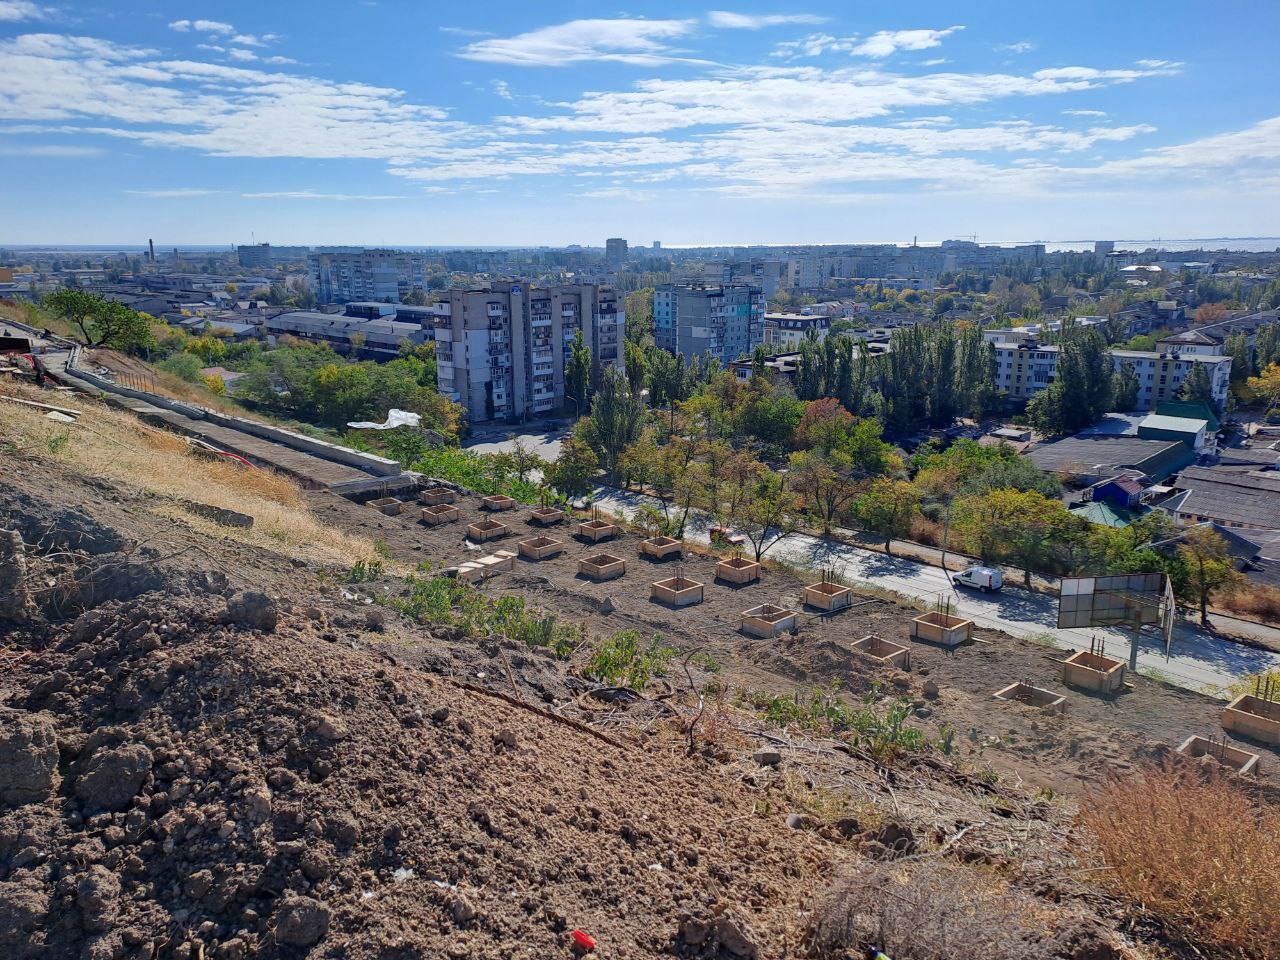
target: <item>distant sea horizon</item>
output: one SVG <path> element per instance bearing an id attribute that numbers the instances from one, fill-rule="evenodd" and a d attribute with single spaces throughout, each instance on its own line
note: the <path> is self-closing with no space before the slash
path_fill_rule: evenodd
<path id="1" fill-rule="evenodd" d="M 1193 251 L 1271 252 L 1280 249 L 1280 237 L 1211 237 L 1177 239 L 1113 240 L 1116 250 L 1146 251 L 1152 249 L 1171 253 Z M 280 246 L 340 247 L 347 246 L 407 251 L 462 250 L 496 251 L 530 249 L 561 250 L 584 245 L 510 244 L 501 245 L 436 243 L 422 244 L 388 244 L 366 243 L 340 244 L 290 244 Z M 894 244 L 900 247 L 910 247 L 913 241 L 894 240 L 852 240 L 828 243 L 720 244 L 666 244 L 659 250 L 722 249 L 735 248 L 745 250 L 787 247 L 831 247 Z M 14 251 L 49 250 L 84 252 L 118 252 L 139 253 L 147 250 L 147 244 L 106 244 L 8 243 L 0 242 L 0 248 Z M 1090 252 L 1097 240 L 978 241 L 984 246 L 1010 247 L 1036 243 L 1045 245 L 1047 252 Z M 156 242 L 156 249 L 161 252 L 227 252 L 234 247 L 229 244 L 192 244 Z M 923 241 L 916 245 L 923 247 L 938 247 L 943 241 Z M 635 246 L 632 251 L 653 250 L 648 246 Z"/>

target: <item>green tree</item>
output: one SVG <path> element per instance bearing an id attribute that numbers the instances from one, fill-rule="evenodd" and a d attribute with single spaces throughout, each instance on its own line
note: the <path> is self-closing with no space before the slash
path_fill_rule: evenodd
<path id="1" fill-rule="evenodd" d="M 891 553 L 891 539 L 904 537 L 909 534 L 918 509 L 919 493 L 913 485 L 905 481 L 886 478 L 875 480 L 855 501 L 854 513 L 863 528 L 882 537 L 884 541 L 886 553 Z"/>
<path id="2" fill-rule="evenodd" d="M 1139 380 L 1132 364 L 1123 362 L 1113 376 L 1112 393 L 1112 409 L 1118 412 L 1127 412 L 1132 411 L 1138 406 Z"/>
<path id="3" fill-rule="evenodd" d="M 1219 406 L 1213 395 L 1213 387 L 1205 365 L 1200 363 L 1193 363 L 1192 368 L 1184 379 L 1178 395 L 1181 400 L 1206 403 L 1211 409 L 1215 409 Z"/>
<path id="4" fill-rule="evenodd" d="M 1202 625 L 1209 626 L 1208 603 L 1213 593 L 1220 590 L 1228 591 L 1244 581 L 1244 576 L 1236 570 L 1225 539 L 1209 525 L 1191 527 L 1184 535 L 1178 547 L 1178 554 L 1185 563 L 1187 572 L 1186 592 L 1198 605 Z"/>
<path id="5" fill-rule="evenodd" d="M 639 343 L 627 338 L 624 342 L 624 364 L 627 376 L 632 392 L 638 396 L 644 391 L 648 378 L 648 361 L 645 349 Z"/>
<path id="6" fill-rule="evenodd" d="M 574 435 L 570 435 L 562 443 L 560 452 L 557 458 L 547 469 L 545 473 L 548 484 L 567 497 L 584 497 L 592 491 L 599 466 L 599 459 L 589 445 Z"/>
<path id="7" fill-rule="evenodd" d="M 565 387 L 566 397 L 574 403 L 575 415 L 579 417 L 585 415 L 588 408 L 588 394 L 592 365 L 592 352 L 585 344 L 581 330 L 577 330 L 574 335 L 565 372 Z"/>
<path id="8" fill-rule="evenodd" d="M 761 470 L 746 487 L 746 494 L 735 513 L 737 517 L 737 527 L 752 545 L 755 561 L 759 562 L 770 549 L 799 530 L 803 514 L 799 500 L 789 486 L 787 474 Z"/>
<path id="9" fill-rule="evenodd" d="M 624 374 L 611 367 L 603 374 L 599 390 L 593 399 L 590 416 L 586 419 L 587 433 L 611 484 L 616 482 L 621 458 L 627 447 L 639 437 L 644 423 L 644 406 L 640 398 L 632 392 Z"/>
<path id="10" fill-rule="evenodd" d="M 1046 570 L 1051 567 L 1058 538 L 1067 530 L 1070 516 L 1061 502 L 1031 490 L 996 489 L 980 494 L 963 498 L 956 503 L 955 528 L 986 563 L 1005 558 L 1015 561 L 1022 570 L 1025 584 L 1030 589 L 1032 570 Z"/>

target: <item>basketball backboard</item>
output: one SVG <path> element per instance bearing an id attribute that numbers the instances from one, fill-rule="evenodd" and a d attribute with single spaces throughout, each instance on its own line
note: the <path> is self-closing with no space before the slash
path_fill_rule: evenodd
<path id="1" fill-rule="evenodd" d="M 1061 583 L 1057 626 L 1061 629 L 1118 626 L 1134 630 L 1149 626 L 1157 627 L 1163 636 L 1168 653 L 1176 611 L 1171 582 L 1163 572 L 1103 576 L 1063 577 Z"/>

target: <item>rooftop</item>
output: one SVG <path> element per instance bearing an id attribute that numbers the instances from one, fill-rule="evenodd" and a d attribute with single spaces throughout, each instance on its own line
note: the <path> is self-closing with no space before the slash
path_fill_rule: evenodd
<path id="1" fill-rule="evenodd" d="M 1197 433 L 1208 428 L 1208 422 L 1204 420 L 1159 414 L 1149 414 L 1140 422 L 1139 427 L 1143 428 L 1188 433 Z"/>
<path id="2" fill-rule="evenodd" d="M 1192 454 L 1188 446 L 1179 440 L 1151 440 L 1125 436 L 1074 436 L 1039 444 L 1026 455 L 1039 467 L 1050 472 L 1106 473 L 1125 468 L 1133 468 L 1157 479 L 1167 475 L 1189 460 Z"/>

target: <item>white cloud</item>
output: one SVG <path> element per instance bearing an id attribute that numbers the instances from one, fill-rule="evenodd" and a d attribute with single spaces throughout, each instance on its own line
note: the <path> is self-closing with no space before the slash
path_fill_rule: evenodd
<path id="1" fill-rule="evenodd" d="M 231 59 L 242 62 L 249 62 L 258 60 L 258 55 L 250 50 L 237 48 L 232 48 L 228 50 L 228 54 Z"/>
<path id="2" fill-rule="evenodd" d="M 1162 68 L 1175 69 L 1181 68 L 1185 64 L 1181 61 L 1173 61 L 1161 59 L 1141 59 L 1134 62 L 1138 65 L 1148 69 L 1160 69 Z"/>
<path id="3" fill-rule="evenodd" d="M 238 33 L 230 38 L 229 42 L 243 46 L 263 47 L 275 42 L 280 38 L 276 34 L 271 33 L 259 35 L 242 33 Z"/>
<path id="4" fill-rule="evenodd" d="M 1023 54 L 1033 50 L 1037 47 L 1034 42 L 1027 40 L 1020 41 L 996 46 L 996 51 L 1011 52 L 1017 54 Z"/>
<path id="5" fill-rule="evenodd" d="M 496 79 L 491 82 L 491 87 L 494 94 L 501 98 L 513 101 L 514 97 L 510 90 L 509 84 L 504 80 Z"/>
<path id="6" fill-rule="evenodd" d="M 286 65 L 299 63 L 297 60 L 289 57 L 278 55 L 273 55 L 268 57 L 264 58 L 263 62 L 276 65 Z"/>
<path id="7" fill-rule="evenodd" d="M 228 23 L 204 19 L 190 20 L 184 19 L 169 23 L 170 29 L 180 32 L 187 32 L 192 31 L 210 33 L 221 35 L 229 35 L 235 33 L 235 27 Z"/>
<path id="8" fill-rule="evenodd" d="M 140 189 L 127 189 L 122 192 L 126 195 L 157 199 L 177 199 L 221 193 L 222 191 L 204 188 L 187 188 Z"/>
<path id="9" fill-rule="evenodd" d="M 707 14 L 707 21 L 711 26 L 724 29 L 742 29 L 757 30 L 765 27 L 790 24 L 815 24 L 824 22 L 827 18 L 809 14 L 792 14 L 756 15 L 725 11 L 713 11 Z"/>
<path id="10" fill-rule="evenodd" d="M 697 24 L 692 20 L 653 20 L 621 18 L 617 19 L 583 19 L 538 29 L 511 37 L 479 40 L 468 45 L 457 55 L 466 59 L 520 66 L 559 66 L 582 61 L 609 61 L 640 65 L 652 65 L 670 62 L 676 59 L 664 41 L 687 35 Z"/>
<path id="11" fill-rule="evenodd" d="M 66 157 L 80 157 L 101 155 L 103 151 L 100 147 L 57 144 L 18 144 L 0 143 L 0 155 L 7 156 Z"/>
<path id="12" fill-rule="evenodd" d="M 0 22 L 17 22 L 26 20 L 43 19 L 50 15 L 50 10 L 28 0 L 0 0 Z"/>
<path id="13" fill-rule="evenodd" d="M 1062 111 L 1065 115 L 1083 117 L 1089 117 L 1102 118 L 1108 115 L 1106 111 L 1090 109 L 1069 109 Z"/>
<path id="14" fill-rule="evenodd" d="M 945 29 L 921 29 L 890 31 L 880 31 L 855 46 L 852 51 L 856 55 L 878 58 L 887 57 L 901 50 L 914 51 L 927 49 L 939 46 L 944 38 L 958 31 L 963 30 L 964 26 L 953 26 Z"/>
<path id="15" fill-rule="evenodd" d="M 388 201 L 409 199 L 405 196 L 393 195 L 362 195 L 354 194 L 322 193 L 306 190 L 301 191 L 286 191 L 243 193 L 241 197 L 245 199 L 292 199 L 334 201 Z"/>

